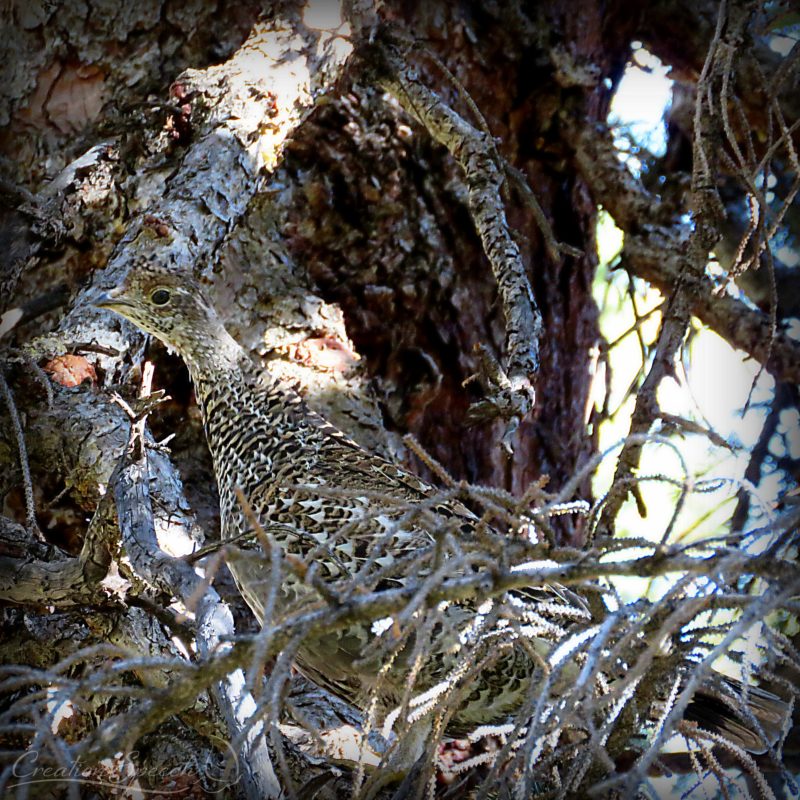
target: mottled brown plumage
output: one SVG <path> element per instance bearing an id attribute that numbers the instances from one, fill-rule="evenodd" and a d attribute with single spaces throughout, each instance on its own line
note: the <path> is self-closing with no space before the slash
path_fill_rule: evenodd
<path id="1" fill-rule="evenodd" d="M 150 266 L 131 273 L 122 285 L 97 303 L 120 313 L 179 352 L 187 364 L 195 386 L 219 487 L 223 536 L 242 544 L 242 551 L 230 564 L 245 601 L 262 621 L 272 576 L 269 560 L 247 550 L 257 546 L 249 520 L 236 495 L 240 489 L 262 526 L 285 553 L 302 560 L 321 580 L 346 592 L 355 575 L 361 588 L 378 589 L 404 582 L 410 562 L 425 565 L 422 575 L 432 566 L 433 531 L 445 528 L 467 539 L 474 537 L 479 520 L 457 501 L 436 501 L 437 490 L 411 473 L 363 449 L 307 407 L 293 389 L 256 367 L 223 326 L 196 282 Z M 532 600 L 517 616 L 527 626 L 524 647 L 515 626 L 494 620 L 489 628 L 485 623 L 487 610 L 467 603 L 450 605 L 437 617 L 416 684 L 419 691 L 457 680 L 483 657 L 495 656 L 489 668 L 472 677 L 450 725 L 455 731 L 504 720 L 523 700 L 537 665 L 531 646 L 544 658 L 554 643 L 579 626 L 590 624 L 590 615 L 580 599 L 555 587 L 548 595 L 511 596 L 497 601 L 518 606 Z M 304 640 L 296 659 L 308 676 L 351 702 L 364 705 L 378 678 L 382 659 L 361 657 L 377 635 L 370 625 L 354 625 L 343 631 Z M 414 648 L 413 636 L 380 679 L 379 695 L 386 710 L 400 701 Z M 317 602 L 320 596 L 311 581 L 283 568 L 277 602 Z M 763 749 L 762 741 L 739 724 L 730 736 L 750 750 Z M 414 518 L 407 513 L 415 504 L 426 506 L 426 514 Z M 775 729 L 771 718 L 763 724 L 769 735 Z M 470 661 L 462 660 L 465 643 L 470 650 Z"/>

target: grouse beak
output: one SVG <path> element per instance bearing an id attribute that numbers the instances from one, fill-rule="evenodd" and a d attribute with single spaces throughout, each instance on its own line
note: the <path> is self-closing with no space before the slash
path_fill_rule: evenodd
<path id="1" fill-rule="evenodd" d="M 104 292 L 97 297 L 93 302 L 93 305 L 102 308 L 108 308 L 112 310 L 129 305 L 131 305 L 125 299 L 119 296 L 120 290 L 118 289 L 113 289 L 108 292 Z"/>

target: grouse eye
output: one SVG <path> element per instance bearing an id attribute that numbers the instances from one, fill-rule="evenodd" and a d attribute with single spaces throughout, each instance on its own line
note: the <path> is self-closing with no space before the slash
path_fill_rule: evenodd
<path id="1" fill-rule="evenodd" d="M 158 289 L 151 294 L 151 300 L 154 305 L 162 306 L 168 303 L 170 299 L 170 292 L 165 289 Z"/>

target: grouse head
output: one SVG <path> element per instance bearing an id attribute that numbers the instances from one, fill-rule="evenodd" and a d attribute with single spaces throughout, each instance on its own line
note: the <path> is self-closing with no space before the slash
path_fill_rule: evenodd
<path id="1" fill-rule="evenodd" d="M 187 363 L 192 371 L 205 371 L 237 361 L 242 351 L 238 344 L 230 337 L 198 282 L 189 276 L 165 269 L 142 268 L 131 270 L 120 284 L 95 300 L 95 305 L 112 310 L 131 321 L 145 332 L 151 334 L 176 351 Z"/>

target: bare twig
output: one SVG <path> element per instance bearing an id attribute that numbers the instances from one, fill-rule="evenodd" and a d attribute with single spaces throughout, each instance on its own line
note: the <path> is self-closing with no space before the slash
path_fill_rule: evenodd
<path id="1" fill-rule="evenodd" d="M 35 510 L 35 503 L 24 433 L 11 390 L 0 368 L 0 391 L 9 414 L 17 444 L 20 467 L 22 474 L 26 511 L 26 524 L 30 532 L 36 535 L 41 540 L 45 539 L 38 526 Z"/>

